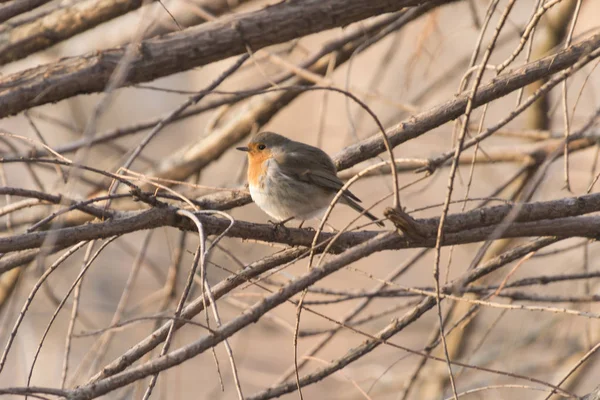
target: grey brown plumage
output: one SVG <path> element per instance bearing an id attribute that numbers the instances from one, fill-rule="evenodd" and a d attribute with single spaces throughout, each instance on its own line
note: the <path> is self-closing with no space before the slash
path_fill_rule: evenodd
<path id="1" fill-rule="evenodd" d="M 271 216 L 280 220 L 284 220 L 293 217 L 301 219 L 308 219 L 321 216 L 327 208 L 335 194 L 345 185 L 336 175 L 337 171 L 330 157 L 319 148 L 291 140 L 283 136 L 269 132 L 264 132 L 253 137 L 247 147 L 238 148 L 249 153 L 249 162 L 248 177 L 252 197 L 256 204 Z M 376 217 L 359 205 L 360 199 L 349 190 L 345 190 L 339 201 L 362 213 L 382 227 L 383 223 Z"/>

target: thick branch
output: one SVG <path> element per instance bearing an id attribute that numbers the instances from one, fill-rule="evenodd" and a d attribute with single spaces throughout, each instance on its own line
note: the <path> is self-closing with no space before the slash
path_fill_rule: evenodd
<path id="1" fill-rule="evenodd" d="M 0 6 L 0 22 L 3 22 L 15 16 L 31 10 L 52 0 L 14 0 L 14 1 L 1 5 Z"/>
<path id="2" fill-rule="evenodd" d="M 313 33 L 345 25 L 380 14 L 396 11 L 404 7 L 427 3 L 429 0 L 373 0 L 366 2 L 362 0 L 307 0 L 300 2 L 283 2 L 263 9 L 226 18 L 162 37 L 141 42 L 132 56 L 129 73 L 122 86 L 148 81 L 220 60 L 246 52 L 248 46 L 255 51 L 270 45 L 281 43 Z M 126 47 L 119 47 L 78 57 L 67 58 L 58 62 L 17 73 L 0 80 L 0 117 L 11 115 L 34 106 L 57 101 L 80 94 L 103 91 L 117 65 L 126 52 Z"/>
<path id="3" fill-rule="evenodd" d="M 57 10 L 33 21 L 5 31 L 0 34 L 0 65 L 14 61 L 50 47 L 60 42 L 141 7 L 143 0 L 90 0 Z M 51 0 L 15 0 L 15 2 L 0 7 L 0 22 L 4 20 Z M 206 0 L 200 5 L 213 15 L 220 15 L 230 10 L 230 3 L 226 0 Z M 197 15 L 186 15 L 185 21 L 187 26 L 198 24 L 204 21 Z M 144 36 L 151 37 L 166 32 L 162 27 L 155 27 Z"/>
<path id="4" fill-rule="evenodd" d="M 600 217 L 575 217 L 600 210 L 600 194 L 591 194 L 586 196 L 567 198 L 552 201 L 523 204 L 518 219 L 503 233 L 503 237 L 555 236 L 562 237 L 597 237 L 600 226 Z M 36 232 L 0 238 L 0 252 L 13 252 L 42 246 L 48 235 L 52 235 L 55 246 L 63 247 L 85 240 L 100 239 L 146 229 L 168 226 L 194 231 L 195 227 L 190 221 L 177 216 L 175 208 L 163 207 L 137 212 L 123 213 L 123 217 L 109 221 L 59 229 L 53 231 Z M 501 205 L 448 216 L 444 237 L 444 245 L 462 244 L 486 240 L 512 209 L 512 205 Z M 228 232 L 228 236 L 296 246 L 311 246 L 314 232 L 303 229 L 277 229 L 268 224 L 256 224 L 237 220 L 234 225 Z M 425 236 L 423 240 L 408 241 L 402 236 L 397 236 L 387 249 L 396 249 L 422 247 L 433 247 L 435 243 L 435 234 L 439 221 L 438 217 L 419 220 L 420 232 Z M 362 243 L 376 236 L 379 232 L 374 231 L 344 232 L 336 241 L 331 251 L 339 252 Z M 207 235 L 221 234 L 229 225 L 229 220 L 202 214 L 198 216 Z M 334 233 L 321 233 L 320 241 L 330 239 Z"/>
<path id="5" fill-rule="evenodd" d="M 87 0 L 66 8 L 62 8 L 34 21 L 4 32 L 0 36 L 0 65 L 15 61 L 35 52 L 46 48 L 107 21 L 141 7 L 143 0 Z"/>

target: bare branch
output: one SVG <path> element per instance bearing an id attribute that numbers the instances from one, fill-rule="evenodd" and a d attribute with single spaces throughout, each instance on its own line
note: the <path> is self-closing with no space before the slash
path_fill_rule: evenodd
<path id="1" fill-rule="evenodd" d="M 259 10 L 205 24 L 160 38 L 143 41 L 131 61 L 129 73 L 122 86 L 148 81 L 244 53 L 247 45 L 254 51 L 270 45 L 284 42 L 316 32 L 341 26 L 369 17 L 434 0 L 374 0 L 367 2 L 360 0 L 308 0 L 301 2 L 285 2 Z M 126 48 L 115 48 L 79 57 L 68 58 L 52 64 L 34 68 L 8 76 L 0 80 L 0 104 L 4 105 L 0 113 L 0 117 L 11 115 L 30 107 L 60 100 L 79 94 L 103 91 L 120 60 L 125 54 Z"/>

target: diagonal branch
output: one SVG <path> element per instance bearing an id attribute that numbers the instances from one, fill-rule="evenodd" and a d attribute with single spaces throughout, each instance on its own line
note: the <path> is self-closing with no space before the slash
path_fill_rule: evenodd
<path id="1" fill-rule="evenodd" d="M 162 37 L 143 41 L 131 61 L 130 71 L 122 86 L 148 81 L 244 53 L 249 46 L 253 51 L 321 31 L 350 24 L 357 21 L 406 7 L 424 4 L 433 0 L 372 0 L 368 2 L 361 0 L 307 0 L 300 2 L 283 2 L 257 11 L 240 14 Z M 0 117 L 10 116 L 33 106 L 54 102 L 80 94 L 99 92 L 104 90 L 113 72 L 126 51 L 126 47 L 118 47 L 77 57 L 73 57 L 17 73 L 0 80 Z"/>
<path id="2" fill-rule="evenodd" d="M 18 15 L 29 11 L 46 3 L 50 2 L 52 0 L 16 0 L 7 3 L 0 6 L 0 23 L 6 21 L 11 18 Z"/>
<path id="3" fill-rule="evenodd" d="M 86 0 L 72 6 L 65 6 L 29 22 L 1 31 L 0 36 L 0 65 L 15 61 L 37 52 L 44 50 L 78 34 L 89 30 L 99 25 L 142 7 L 144 0 Z M 50 1 L 51 0 L 12 0 L 14 1 L 0 7 L 0 22 Z M 230 3 L 226 0 L 206 0 L 201 5 L 209 10 L 212 15 L 220 15 L 230 10 Z M 155 28 L 147 32 L 147 37 L 159 35 L 163 30 Z M 197 18 L 189 18 L 188 25 L 197 24 L 204 21 Z"/>
<path id="4" fill-rule="evenodd" d="M 488 84 L 480 87 L 474 100 L 474 107 L 478 107 L 491 101 L 499 98 L 540 79 L 570 67 L 600 47 L 600 34 L 596 34 L 564 51 L 527 64 L 513 72 L 497 77 Z M 470 94 L 466 93 L 453 99 L 411 117 L 399 123 L 394 127 L 388 130 L 387 133 L 393 146 L 397 146 L 459 117 L 464 113 Z M 374 135 L 364 140 L 347 147 L 343 151 L 336 155 L 335 160 L 338 170 L 345 169 L 385 151 L 385 147 L 379 135 Z"/>
<path id="5" fill-rule="evenodd" d="M 25 57 L 37 51 L 44 49 L 107 21 L 141 7 L 144 0 L 84 0 L 70 7 L 61 8 L 51 13 L 26 24 L 5 31 L 0 34 L 0 65 L 8 63 Z M 22 0 L 17 0 L 13 7 L 23 8 L 27 2 Z M 38 0 L 37 3 L 43 3 Z"/>

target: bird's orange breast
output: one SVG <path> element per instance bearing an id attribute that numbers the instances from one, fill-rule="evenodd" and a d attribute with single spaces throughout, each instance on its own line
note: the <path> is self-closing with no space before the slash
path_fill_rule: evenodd
<path id="1" fill-rule="evenodd" d="M 266 149 L 262 151 L 256 153 L 252 152 L 248 154 L 249 159 L 248 172 L 248 178 L 249 184 L 255 186 L 259 186 L 260 184 L 261 177 L 265 175 L 267 171 L 267 161 L 272 157 L 272 153 Z"/>

